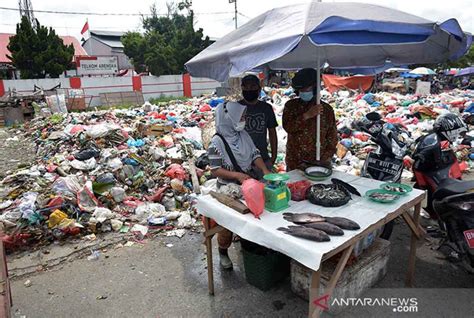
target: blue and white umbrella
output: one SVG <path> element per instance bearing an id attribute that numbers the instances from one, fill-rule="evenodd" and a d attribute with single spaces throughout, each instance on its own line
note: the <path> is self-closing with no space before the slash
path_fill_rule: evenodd
<path id="1" fill-rule="evenodd" d="M 410 74 L 421 75 L 434 75 L 437 73 L 432 70 L 428 68 L 424 67 L 419 67 L 414 69 L 409 72 Z"/>
<path id="2" fill-rule="evenodd" d="M 359 3 L 332 3 L 310 2 L 312 3 L 293 5 L 274 9 L 260 15 L 217 41 L 186 63 L 187 70 L 194 76 L 208 77 L 223 82 L 229 77 L 238 76 L 246 71 L 259 67 L 282 70 L 312 67 L 318 69 L 326 62 L 331 67 L 339 69 L 366 68 L 383 68 L 388 62 L 395 66 L 411 64 L 437 63 L 452 59 L 456 59 L 465 54 L 472 41 L 471 35 L 463 32 L 457 21 L 453 18 L 441 24 L 397 10 L 371 4 Z M 319 159 L 319 127 L 318 129 L 317 159 Z"/>

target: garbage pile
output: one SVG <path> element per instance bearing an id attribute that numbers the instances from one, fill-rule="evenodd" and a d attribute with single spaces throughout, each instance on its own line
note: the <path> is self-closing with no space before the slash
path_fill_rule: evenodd
<path id="1" fill-rule="evenodd" d="M 355 123 L 369 113 L 378 112 L 384 121 L 391 124 L 401 126 L 410 136 L 408 143 L 413 148 L 417 139 L 432 130 L 434 121 L 439 115 L 449 112 L 455 113 L 462 117 L 467 114 L 474 114 L 474 91 L 456 89 L 438 94 L 423 96 L 384 92 L 361 94 L 351 91 L 342 90 L 332 94 L 323 90 L 320 97 L 334 107 L 337 121 L 340 141 L 336 152 L 334 169 L 360 176 L 360 171 L 369 152 L 373 150 L 375 146 L 368 133 L 358 130 Z M 471 130 L 461 144 L 461 140 L 455 144 L 456 154 L 461 163 L 461 167 L 466 171 L 474 168 L 474 131 Z M 267 89 L 266 94 L 273 104 L 277 117 L 280 121 L 285 102 L 294 96 L 293 89 Z M 278 131 L 279 143 L 279 151 L 284 152 L 286 141 L 286 134 L 280 126 Z M 403 173 L 404 178 L 411 178 L 411 172 L 407 169 Z"/>
<path id="2" fill-rule="evenodd" d="M 205 155 L 205 148 L 213 134 L 213 108 L 223 102 L 223 98 L 196 98 L 185 102 L 177 101 L 159 105 L 146 104 L 135 109 L 96 111 L 53 115 L 34 119 L 17 132 L 35 140 L 36 150 L 35 163 L 11 173 L 0 182 L 0 227 L 6 247 L 11 250 L 43 244 L 72 237 L 90 237 L 100 233 L 117 232 L 133 235 L 138 241 L 160 231 L 181 237 L 187 229 L 194 226 L 196 217 L 192 208 L 195 186 L 192 181 L 195 170 L 194 181 L 202 185 L 212 183 Z M 377 111 L 387 123 L 400 124 L 409 134 L 412 142 L 430 131 L 436 117 L 446 112 L 474 113 L 474 90 L 453 90 L 442 94 L 423 97 L 393 93 L 357 94 L 345 90 L 333 94 L 323 91 L 321 97 L 335 108 L 340 140 L 334 162 L 334 169 L 358 175 L 368 153 L 374 146 L 368 134 L 357 129 L 354 123 L 370 112 Z M 280 126 L 277 131 L 279 140 L 279 154 L 275 169 L 278 173 L 285 171 L 284 156 L 286 145 L 286 134 L 280 125 L 285 102 L 295 95 L 291 89 L 265 89 L 264 97 L 273 104 Z M 464 171 L 474 167 L 473 141 L 470 145 L 458 146 L 457 156 L 462 162 Z M 412 175 L 407 168 L 403 176 L 408 179 Z M 468 133 L 474 141 L 474 130 Z"/>
<path id="3" fill-rule="evenodd" d="M 196 171 L 196 177 L 202 183 L 211 177 L 209 171 L 204 171 L 206 165 L 195 159 L 205 152 L 202 145 L 201 128 L 213 119 L 212 109 L 204 98 L 181 102 L 171 102 L 164 105 L 152 105 L 147 103 L 138 109 L 95 111 L 81 113 L 55 114 L 46 118 L 35 118 L 17 133 L 32 137 L 36 146 L 36 159 L 34 164 L 10 173 L 0 183 L 0 226 L 6 248 L 11 250 L 43 244 L 75 236 L 88 237 L 107 232 L 131 233 L 139 241 L 154 232 L 166 230 L 168 235 L 183 236 L 186 229 L 195 225 L 195 216 L 192 211 L 193 188 L 191 171 Z M 190 167 L 195 160 L 203 169 Z"/>

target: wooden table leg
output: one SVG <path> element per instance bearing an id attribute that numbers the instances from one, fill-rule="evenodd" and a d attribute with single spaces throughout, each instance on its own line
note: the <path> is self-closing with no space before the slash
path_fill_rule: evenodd
<path id="1" fill-rule="evenodd" d="M 314 300 L 319 298 L 320 279 L 321 275 L 321 266 L 320 269 L 316 271 L 312 271 L 311 279 L 311 283 L 309 293 L 309 315 L 307 315 L 311 318 L 314 314 L 316 310 L 316 305 L 314 302 Z M 315 314 L 319 316 L 319 312 Z"/>
<path id="2" fill-rule="evenodd" d="M 352 244 L 343 251 L 341 256 L 328 284 L 324 293 L 323 292 L 323 297 L 327 297 L 328 302 L 338 281 L 345 267 L 355 245 L 356 244 Z M 309 303 L 310 301 L 308 318 L 319 318 L 320 314 L 320 307 L 316 307 L 314 301 L 318 298 L 319 294 L 320 274 L 321 268 L 317 272 L 313 272 L 311 285 Z"/>
<path id="3" fill-rule="evenodd" d="M 407 275 L 405 283 L 406 287 L 413 287 L 415 267 L 416 256 L 417 242 L 418 239 L 416 234 L 415 234 L 412 229 L 411 242 L 410 244 L 409 259 Z M 421 202 L 415 205 L 415 206 L 413 218 L 414 224 L 416 229 L 419 225 L 419 221 L 421 209 L 421 205 L 422 203 Z"/>
<path id="4" fill-rule="evenodd" d="M 213 270 L 212 249 L 212 236 L 208 235 L 206 235 L 206 232 L 204 233 L 205 237 L 206 252 L 207 260 L 208 284 L 209 295 L 214 295 L 214 289 Z M 210 220 L 208 217 L 204 217 L 204 226 L 206 230 L 206 231 L 210 229 Z"/>

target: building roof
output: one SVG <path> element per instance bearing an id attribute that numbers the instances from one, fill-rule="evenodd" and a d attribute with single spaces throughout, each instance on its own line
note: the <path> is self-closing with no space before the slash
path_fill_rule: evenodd
<path id="1" fill-rule="evenodd" d="M 0 63 L 11 63 L 11 60 L 6 56 L 11 54 L 7 47 L 9 42 L 9 38 L 15 34 L 4 33 L 0 33 Z M 66 46 L 67 45 L 73 44 L 75 50 L 74 55 L 87 55 L 86 51 L 84 49 L 76 38 L 72 36 L 60 36 Z"/>
<path id="2" fill-rule="evenodd" d="M 123 49 L 123 45 L 121 41 L 121 37 L 126 33 L 124 32 L 109 31 L 91 30 L 90 33 L 93 38 L 112 48 L 116 48 Z"/>

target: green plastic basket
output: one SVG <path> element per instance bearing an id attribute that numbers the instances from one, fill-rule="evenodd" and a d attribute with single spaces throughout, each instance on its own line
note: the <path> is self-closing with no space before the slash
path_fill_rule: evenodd
<path id="1" fill-rule="evenodd" d="M 266 253 L 258 253 L 254 251 L 247 250 L 246 248 L 242 247 L 245 274 L 247 282 L 252 285 L 263 291 L 266 291 L 277 285 L 282 280 L 289 276 L 290 270 L 290 259 L 285 255 L 269 249 L 266 249 Z M 259 247 L 260 251 L 261 251 L 263 247 Z"/>

